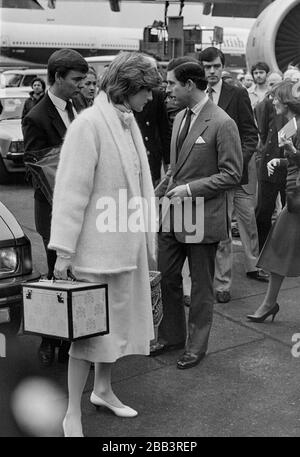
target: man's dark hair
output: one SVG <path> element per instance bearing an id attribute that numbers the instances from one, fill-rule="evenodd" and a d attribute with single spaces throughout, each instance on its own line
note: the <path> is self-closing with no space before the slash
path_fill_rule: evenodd
<path id="1" fill-rule="evenodd" d="M 61 49 L 56 51 L 49 57 L 48 64 L 48 80 L 50 85 L 53 85 L 55 81 L 55 74 L 58 73 L 58 75 L 64 78 L 67 74 L 71 70 L 83 72 L 84 73 L 88 73 L 88 65 L 87 63 L 80 53 L 72 49 Z"/>
<path id="2" fill-rule="evenodd" d="M 174 68 L 182 64 L 190 62 L 199 64 L 199 61 L 192 57 L 184 56 L 182 57 L 174 58 L 169 62 L 167 67 L 167 71 L 171 71 L 175 69 Z"/>
<path id="3" fill-rule="evenodd" d="M 266 72 L 268 74 L 270 70 L 270 69 L 267 63 L 263 62 L 256 62 L 251 68 L 251 73 L 253 78 L 253 75 L 254 71 L 258 69 L 258 70 L 262 70 Z"/>
<path id="4" fill-rule="evenodd" d="M 33 84 L 36 82 L 40 82 L 42 86 L 43 92 L 45 92 L 46 88 L 46 84 L 44 80 L 43 79 L 39 77 L 35 77 L 31 82 L 31 87 L 33 87 Z"/>
<path id="5" fill-rule="evenodd" d="M 201 62 L 205 61 L 210 62 L 220 57 L 221 62 L 224 67 L 225 65 L 225 56 L 223 52 L 219 49 L 215 47 L 208 47 L 201 52 L 199 57 L 200 61 Z"/>
<path id="6" fill-rule="evenodd" d="M 202 65 L 198 62 L 192 62 L 190 61 L 174 67 L 174 74 L 177 80 L 182 84 L 186 84 L 188 80 L 192 80 L 195 84 L 198 89 L 204 91 L 207 87 L 207 82 L 205 78 L 205 73 Z"/>

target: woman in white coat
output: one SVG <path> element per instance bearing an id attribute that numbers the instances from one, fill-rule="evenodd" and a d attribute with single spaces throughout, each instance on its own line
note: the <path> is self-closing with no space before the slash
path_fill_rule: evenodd
<path id="1" fill-rule="evenodd" d="M 155 254 L 155 210 L 154 195 L 148 161 L 142 138 L 132 111 L 141 111 L 147 102 L 152 99 L 152 89 L 160 84 L 160 77 L 149 58 L 139 53 L 123 52 L 116 57 L 109 67 L 102 81 L 101 90 L 92 107 L 85 110 L 75 119 L 69 128 L 62 149 L 55 184 L 50 244 L 48 248 L 57 250 L 57 258 L 54 273 L 58 279 L 67 279 L 68 270 L 72 271 L 79 280 L 108 284 L 110 334 L 77 341 L 71 344 L 68 373 L 69 404 L 63 423 L 64 436 L 83 436 L 81 418 L 81 398 L 91 364 L 95 364 L 94 388 L 90 400 L 95 406 L 104 406 L 120 417 L 134 417 L 138 412 L 123 404 L 113 392 L 111 384 L 111 372 L 114 362 L 121 357 L 130 354 L 149 354 L 150 341 L 153 337 L 153 327 L 148 262 Z"/>

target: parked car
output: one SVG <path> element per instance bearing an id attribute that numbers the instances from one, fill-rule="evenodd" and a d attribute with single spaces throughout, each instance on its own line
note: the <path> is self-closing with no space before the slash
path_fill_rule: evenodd
<path id="1" fill-rule="evenodd" d="M 24 151 L 23 135 L 21 125 L 21 119 L 23 108 L 25 101 L 30 95 L 26 92 L 21 92 L 15 89 L 0 89 L 0 102 L 3 108 L 0 117 L 0 185 L 8 182 L 12 173 L 20 172 L 24 173 L 25 169 L 23 161 Z"/>
<path id="2" fill-rule="evenodd" d="M 108 55 L 106 56 L 95 56 L 85 57 L 86 62 L 87 60 L 88 65 L 93 67 L 97 73 L 98 77 L 101 77 L 104 72 L 106 67 L 111 63 L 116 56 L 117 55 Z"/>
<path id="3" fill-rule="evenodd" d="M 4 204 L 0 203 L 0 334 L 16 334 L 20 327 L 22 312 L 22 288 L 21 284 L 26 281 L 38 280 L 41 274 L 33 268 L 32 262 L 31 245 L 30 241 L 13 215 Z"/>
<path id="4" fill-rule="evenodd" d="M 34 78 L 39 77 L 43 79 L 47 86 L 47 68 L 39 68 L 37 69 L 13 69 L 7 70 L 2 72 L 0 76 L 0 84 L 1 88 L 12 88 L 21 87 L 25 90 L 29 92 L 32 90 L 31 83 Z"/>

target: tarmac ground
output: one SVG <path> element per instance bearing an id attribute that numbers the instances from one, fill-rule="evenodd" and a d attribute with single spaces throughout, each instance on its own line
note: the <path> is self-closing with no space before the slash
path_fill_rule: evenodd
<path id="1" fill-rule="evenodd" d="M 263 299 L 268 284 L 247 278 L 243 264 L 243 251 L 239 239 L 234 239 L 234 260 L 232 300 L 225 304 L 215 303 L 214 316 L 207 355 L 198 366 L 185 370 L 177 370 L 176 361 L 181 351 L 169 352 L 156 357 L 130 356 L 118 360 L 113 371 L 113 388 L 121 400 L 138 411 L 138 416 L 132 419 L 119 418 L 107 409 L 94 407 L 89 400 L 93 385 L 93 371 L 91 369 L 82 399 L 82 417 L 85 436 L 106 438 L 141 437 L 156 438 L 229 437 L 296 437 L 300 435 L 300 309 L 300 278 L 285 279 L 278 299 L 280 310 L 272 324 L 269 317 L 263 324 L 252 323 L 246 319 L 246 315 L 254 312 Z M 17 208 L 18 218 L 32 242 L 34 257 L 44 263 L 44 255 L 41 241 L 35 232 L 32 218 L 27 215 L 32 212 L 30 191 L 20 188 L 18 195 L 23 191 L 26 204 L 16 198 L 11 189 L 3 188 L 3 202 Z M 51 368 L 35 368 L 35 374 L 54 381 L 61 389 L 66 401 L 67 395 L 67 365 L 55 363 Z M 27 335 L 19 335 L 17 339 L 20 350 L 19 359 L 34 361 L 41 338 Z M 6 379 L 0 369 L 0 404 L 5 398 L 5 390 L 11 381 L 9 373 Z M 4 425 L 8 423 L 4 408 L 0 414 L 2 429 L 0 436 L 5 436 Z M 7 365 L 15 379 L 23 364 Z"/>

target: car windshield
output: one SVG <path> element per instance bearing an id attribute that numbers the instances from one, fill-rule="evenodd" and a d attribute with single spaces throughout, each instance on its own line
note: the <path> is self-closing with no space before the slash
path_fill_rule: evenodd
<path id="1" fill-rule="evenodd" d="M 23 75 L 21 74 L 2 74 L 1 77 L 2 78 L 1 83 L 1 87 L 18 87 L 20 86 Z"/>
<path id="2" fill-rule="evenodd" d="M 22 116 L 23 107 L 26 99 L 25 97 L 8 97 L 6 98 L 2 98 L 1 97 L 0 102 L 3 108 L 0 117 L 0 121 L 2 120 L 13 119 L 20 119 Z M 0 106 L 0 110 L 1 112 L 1 108 Z"/>

